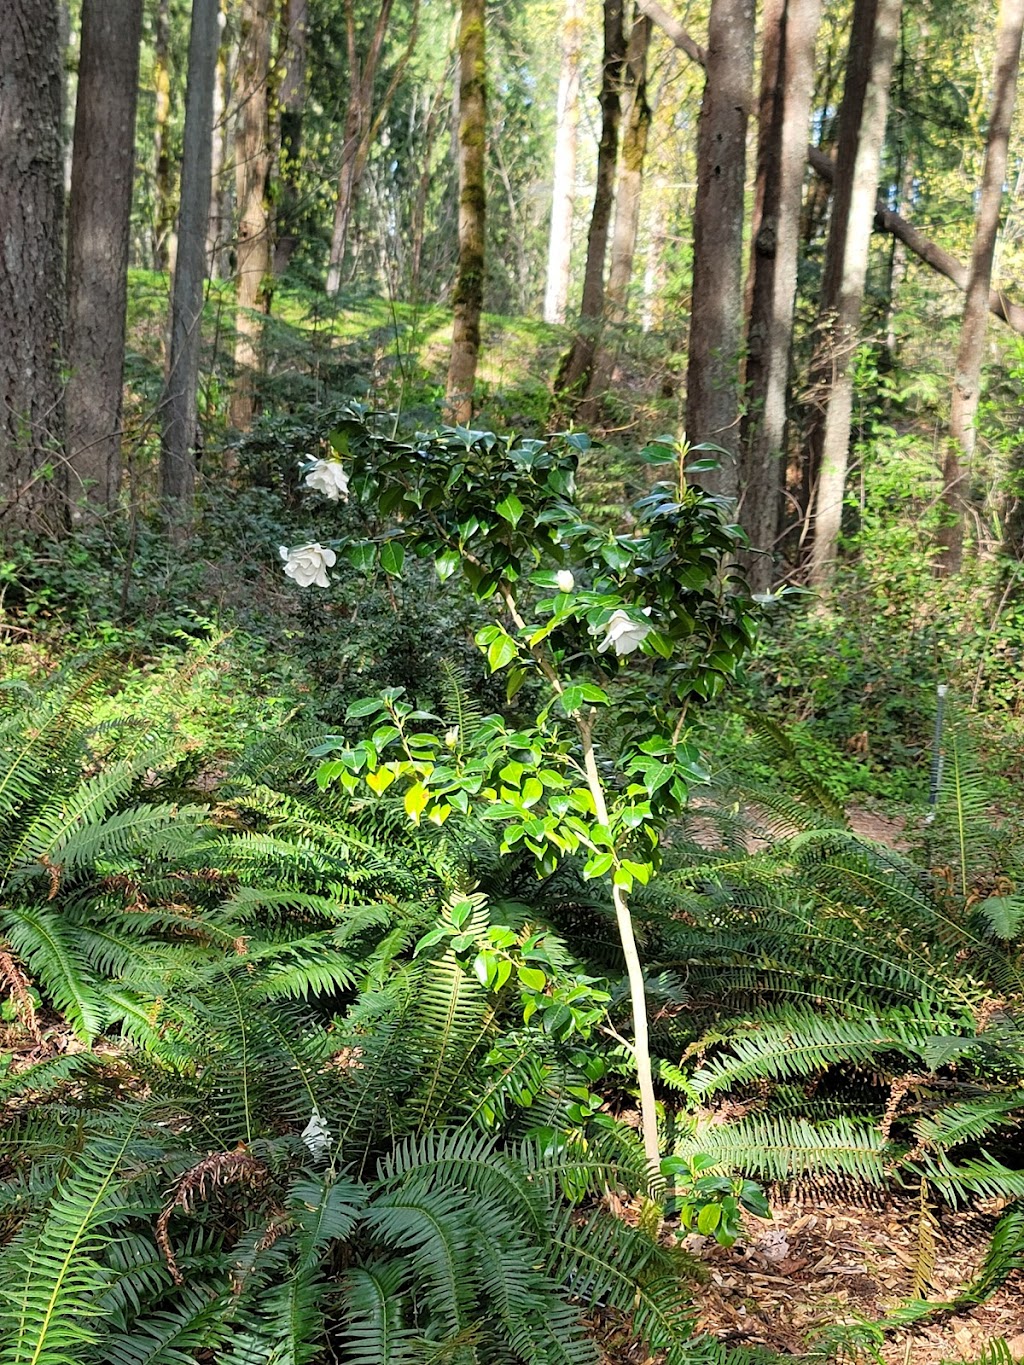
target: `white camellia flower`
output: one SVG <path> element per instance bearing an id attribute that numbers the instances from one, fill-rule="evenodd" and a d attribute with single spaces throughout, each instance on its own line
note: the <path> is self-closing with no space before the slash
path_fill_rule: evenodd
<path id="1" fill-rule="evenodd" d="M 556 577 L 556 585 L 559 591 L 564 593 L 568 593 L 573 591 L 575 587 L 575 582 L 574 577 L 571 571 L 567 569 L 562 569 L 557 572 Z"/>
<path id="2" fill-rule="evenodd" d="M 333 549 L 322 547 L 318 542 L 290 549 L 283 546 L 279 547 L 281 558 L 285 561 L 284 572 L 302 588 L 314 585 L 325 588 L 330 585 L 326 570 L 336 563 L 336 555 Z"/>
<path id="3" fill-rule="evenodd" d="M 318 459 L 308 472 L 304 481 L 307 486 L 322 494 L 332 501 L 347 500 L 349 489 L 349 478 L 341 463 L 335 460 Z"/>
<path id="4" fill-rule="evenodd" d="M 598 646 L 598 652 L 602 653 L 613 648 L 617 656 L 624 656 L 636 650 L 653 628 L 649 623 L 636 621 L 624 610 L 616 609 L 608 620 L 601 626 L 590 627 L 590 633 L 595 636 L 603 631 L 605 637 Z"/>

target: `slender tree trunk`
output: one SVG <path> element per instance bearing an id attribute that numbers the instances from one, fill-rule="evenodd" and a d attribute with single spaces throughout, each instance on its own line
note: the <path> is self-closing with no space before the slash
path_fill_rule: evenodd
<path id="1" fill-rule="evenodd" d="M 64 317 L 63 292 L 63 53 L 58 0 L 5 0 L 0 45 L 0 431 L 0 528 L 5 536 L 17 530 L 61 529 L 65 522 L 62 459 L 64 421 L 61 370 Z"/>
<path id="2" fill-rule="evenodd" d="M 874 227 L 893 235 L 927 266 L 949 280 L 961 291 L 966 291 L 969 275 L 968 267 L 887 206 L 884 200 L 878 199 L 875 205 Z M 1018 304 L 996 289 L 990 289 L 988 296 L 988 311 L 1019 334 L 1024 335 L 1024 306 Z M 809 164 L 816 174 L 831 185 L 835 182 L 836 168 L 832 160 L 817 148 L 809 147 L 807 152 Z"/>
<path id="3" fill-rule="evenodd" d="M 952 393 L 950 433 L 943 470 L 945 508 L 949 522 L 939 531 L 940 554 L 937 567 L 948 573 L 958 572 L 962 563 L 966 513 L 969 507 L 968 485 L 976 442 L 976 424 L 991 281 L 1007 167 L 1009 138 L 1016 94 L 1024 21 L 1024 0 L 1000 0 L 993 79 L 993 95 L 986 142 L 986 151 Z"/>
<path id="4" fill-rule="evenodd" d="M 637 10 L 628 42 L 625 70 L 625 125 L 622 137 L 615 195 L 615 215 L 610 247 L 608 274 L 605 290 L 604 322 L 620 330 L 627 320 L 629 292 L 639 226 L 643 175 L 652 111 L 647 98 L 647 61 L 653 22 Z M 610 382 L 617 354 L 617 335 L 605 338 L 599 348 L 585 398 L 577 412 L 578 419 L 586 425 L 595 421 L 602 396 Z"/>
<path id="5" fill-rule="evenodd" d="M 480 319 L 482 310 L 485 262 L 486 65 L 485 58 L 485 0 L 462 0 L 459 40 L 459 259 L 453 297 L 453 337 L 446 389 L 446 414 L 448 422 L 466 425 L 472 418 L 474 387 L 480 343 Z"/>
<path id="6" fill-rule="evenodd" d="M 605 269 L 612 214 L 621 117 L 620 89 L 626 55 L 623 0 L 603 0 L 604 46 L 600 100 L 602 119 L 593 207 L 590 224 L 578 329 L 568 352 L 561 363 L 555 383 L 556 402 L 563 394 L 572 406 L 586 390 L 594 362 L 604 308 Z"/>
<path id="7" fill-rule="evenodd" d="M 968 267 L 891 209 L 883 198 L 877 198 L 875 205 L 874 227 L 895 237 L 926 265 L 949 280 L 962 292 L 967 289 Z M 705 50 L 654 0 L 637 0 L 638 8 L 650 16 L 677 48 L 703 67 L 706 59 Z M 1018 333 L 1024 335 L 1024 306 L 1016 303 L 1000 291 L 990 289 L 988 299 L 989 312 Z M 816 175 L 829 186 L 834 185 L 837 171 L 834 162 L 820 147 L 809 144 L 806 149 L 807 162 Z M 801 238 L 809 240 L 817 235 L 816 229 L 801 227 Z M 818 106 L 829 103 L 829 98 L 825 96 L 817 99 Z M 821 215 L 810 213 L 805 218 L 816 221 Z M 831 89 L 831 80 L 825 80 L 824 85 Z"/>
<path id="8" fill-rule="evenodd" d="M 230 275 L 230 255 L 232 215 L 232 197 L 225 172 L 229 165 L 229 148 L 231 141 L 227 111 L 230 101 L 231 79 L 229 44 L 222 40 L 219 51 L 214 90 L 210 204 L 206 249 L 209 275 L 211 279 L 226 278 Z"/>
<path id="9" fill-rule="evenodd" d="M 698 132 L 697 181 L 693 245 L 693 281 L 687 379 L 686 432 L 691 442 L 712 442 L 724 449 L 719 470 L 701 478 L 706 487 L 732 497 L 739 492 L 740 385 L 743 303 L 742 264 L 747 121 L 753 83 L 754 0 L 713 0 L 709 24 L 705 85 Z"/>
<path id="10" fill-rule="evenodd" d="M 83 0 L 68 235 L 68 380 L 66 393 L 69 493 L 73 519 L 116 506 L 120 487 L 120 434 L 127 297 L 127 273 L 134 164 L 134 138 L 143 0 Z"/>
<path id="11" fill-rule="evenodd" d="M 285 272 L 300 241 L 300 197 L 299 174 L 302 156 L 303 118 L 306 95 L 308 0 L 282 0 L 279 30 L 279 60 L 281 67 L 279 91 L 281 142 L 278 226 L 274 257 L 274 273 L 279 276 Z"/>
<path id="12" fill-rule="evenodd" d="M 420 298 L 422 265 L 426 222 L 426 210 L 433 174 L 433 157 L 439 123 L 445 102 L 444 97 L 449 72 L 445 72 L 438 82 L 425 115 L 421 143 L 422 164 L 417 182 L 411 217 L 409 265 L 409 285 L 412 299 L 415 303 Z"/>
<path id="13" fill-rule="evenodd" d="M 357 46 L 355 0 L 345 0 L 346 27 L 350 89 L 345 121 L 340 170 L 327 277 L 327 293 L 332 296 L 338 292 L 354 212 L 371 144 L 371 128 L 373 120 L 373 92 L 394 0 L 380 0 L 373 31 L 365 56 L 360 60 Z"/>
<path id="14" fill-rule="evenodd" d="M 747 567 L 750 585 L 760 592 L 770 587 L 772 576 L 771 551 L 778 537 L 785 468 L 786 401 L 792 341 L 800 238 L 800 216 L 814 67 L 814 46 L 821 13 L 821 0 L 766 0 L 764 9 L 758 145 L 750 271 L 746 370 L 747 406 L 742 433 L 741 480 L 741 517 L 753 547 L 768 552 L 749 556 Z"/>
<path id="15" fill-rule="evenodd" d="M 154 156 L 155 175 L 154 180 L 153 257 L 155 270 L 173 269 L 175 251 L 174 234 L 175 215 L 173 166 L 169 138 L 171 101 L 170 66 L 170 0 L 158 0 L 154 36 L 154 79 L 155 101 Z"/>
<path id="16" fill-rule="evenodd" d="M 821 395 L 820 418 L 812 428 L 811 457 L 820 452 L 814 508 L 814 536 L 809 575 L 812 586 L 825 590 L 831 581 L 839 541 L 851 427 L 853 396 L 853 356 L 860 337 L 859 327 L 888 105 L 889 85 L 898 34 L 901 0 L 856 0 L 852 26 L 837 145 L 836 184 L 824 272 L 818 354 L 813 369 Z"/>
<path id="17" fill-rule="evenodd" d="M 552 200 L 543 319 L 548 323 L 562 324 L 565 320 L 570 278 L 573 212 L 575 197 L 580 71 L 584 29 L 585 0 L 565 0 L 562 27 L 561 66 L 557 100 Z"/>
<path id="18" fill-rule="evenodd" d="M 168 522 L 182 532 L 192 519 L 198 427 L 197 398 L 206 256 L 205 242 L 209 211 L 213 100 L 219 37 L 219 0 L 193 0 L 189 45 L 177 255 L 171 299 L 171 333 L 168 371 L 162 405 L 161 490 Z"/>
<path id="19" fill-rule="evenodd" d="M 245 431 L 251 424 L 254 412 L 254 382 L 260 363 L 263 316 L 268 310 L 267 282 L 270 274 L 271 247 L 267 192 L 269 165 L 269 127 L 268 88 L 270 43 L 269 0 L 243 0 L 236 87 L 238 111 L 235 139 L 236 196 L 238 219 L 236 255 L 236 285 L 237 297 L 234 383 L 228 416 L 232 426 Z"/>

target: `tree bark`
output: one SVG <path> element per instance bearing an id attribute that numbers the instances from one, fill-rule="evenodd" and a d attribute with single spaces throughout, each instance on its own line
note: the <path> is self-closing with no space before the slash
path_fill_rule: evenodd
<path id="1" fill-rule="evenodd" d="M 818 471 L 814 507 L 814 535 L 809 574 L 811 585 L 820 590 L 828 589 L 832 577 L 840 533 L 851 426 L 853 393 L 853 356 L 859 340 L 859 327 L 888 103 L 889 85 L 898 34 L 901 0 L 856 0 L 851 32 L 838 135 L 835 190 L 824 271 L 817 351 L 811 374 L 821 398 L 809 435 L 810 452 Z"/>
<path id="2" fill-rule="evenodd" d="M 210 202 L 206 247 L 208 272 L 211 279 L 229 278 L 231 272 L 230 257 L 232 217 L 232 195 L 226 169 L 230 169 L 229 148 L 231 141 L 228 112 L 232 82 L 232 75 L 229 44 L 223 41 L 223 30 L 218 58 L 214 88 L 213 127 Z"/>
<path id="3" fill-rule="evenodd" d="M 949 280 L 962 292 L 966 290 L 969 276 L 968 267 L 887 206 L 884 200 L 878 199 L 875 205 L 874 227 L 892 235 L 909 248 L 918 259 Z M 1024 334 L 1024 306 L 1016 303 L 996 289 L 990 289 L 988 296 L 988 311 L 1019 334 Z M 807 159 L 813 171 L 830 185 L 835 182 L 836 168 L 832 160 L 817 148 L 807 147 Z"/>
<path id="4" fill-rule="evenodd" d="M 236 336 L 234 358 L 234 381 L 228 417 L 231 425 L 241 430 L 249 429 L 255 410 L 255 377 L 259 369 L 263 316 L 268 310 L 267 282 L 270 272 L 270 219 L 267 206 L 269 163 L 269 117 L 268 88 L 270 41 L 269 0 L 245 0 L 242 8 L 236 88 L 238 115 L 235 136 L 236 197 L 238 220 L 236 251 Z"/>
<path id="5" fill-rule="evenodd" d="M 153 150 L 155 172 L 154 181 L 153 260 L 155 269 L 161 271 L 173 269 L 175 253 L 174 228 L 175 220 L 174 179 L 169 136 L 171 101 L 170 66 L 170 0 L 158 0 L 155 21 L 154 58 L 155 121 Z"/>
<path id="6" fill-rule="evenodd" d="M 941 549 L 936 568 L 949 574 L 959 572 L 962 562 L 966 515 L 969 509 L 968 483 L 976 444 L 976 424 L 991 280 L 1007 169 L 1009 139 L 1016 94 L 1024 21 L 1024 0 L 1000 0 L 993 78 L 993 91 L 983 171 L 953 385 L 949 439 L 943 469 L 945 511 L 948 519 L 937 535 Z"/>
<path id="7" fill-rule="evenodd" d="M 652 112 L 647 96 L 647 62 L 653 23 L 638 9 L 630 32 L 624 74 L 624 120 L 615 193 L 615 209 L 604 304 L 604 322 L 619 330 L 627 320 L 629 288 L 632 276 L 640 214 L 643 177 Z M 617 354 L 617 336 L 603 336 L 588 384 L 587 393 L 576 414 L 581 423 L 590 424 L 596 420 L 601 399 L 610 382 Z"/>
<path id="8" fill-rule="evenodd" d="M 753 82 L 754 0 L 712 0 L 705 66 L 706 78 L 698 132 L 697 183 L 693 238 L 693 279 L 687 374 L 686 435 L 694 443 L 712 442 L 723 449 L 720 468 L 700 480 L 709 490 L 735 498 L 739 492 L 740 380 L 743 304 L 742 265 L 747 120 Z"/>
<path id="9" fill-rule="evenodd" d="M 590 224 L 578 329 L 570 348 L 562 362 L 555 382 L 556 402 L 563 395 L 572 406 L 586 390 L 594 362 L 604 308 L 605 268 L 612 213 L 621 116 L 620 90 L 626 54 L 623 0 L 603 0 L 604 46 L 600 100 L 602 119 L 593 207 Z"/>
<path id="10" fill-rule="evenodd" d="M 0 525 L 5 535 L 15 531 L 64 529 L 66 508 L 61 464 L 64 430 L 61 370 L 64 319 L 63 280 L 63 51 L 58 0 L 6 0 L 0 49 Z"/>
<path id="11" fill-rule="evenodd" d="M 134 167 L 134 141 L 143 0 L 83 0 L 68 233 L 68 375 L 66 405 L 69 495 L 73 521 L 116 507 L 120 486 L 121 422 L 130 222 Z"/>
<path id="12" fill-rule="evenodd" d="M 961 291 L 967 290 L 968 268 L 949 252 L 934 242 L 900 215 L 888 208 L 885 200 L 878 198 L 875 205 L 874 227 L 878 230 L 893 235 L 925 264 L 948 279 Z M 637 0 L 638 8 L 650 16 L 677 48 L 703 67 L 706 59 L 705 50 L 654 0 Z M 1024 335 L 1024 306 L 1015 303 L 1000 291 L 990 289 L 988 299 L 989 311 L 1015 331 Z M 835 184 L 836 167 L 831 158 L 818 147 L 809 144 L 806 149 L 807 162 L 813 171 L 830 186 Z"/>
<path id="13" fill-rule="evenodd" d="M 189 45 L 177 255 L 171 298 L 171 334 L 167 376 L 162 404 L 161 491 L 166 516 L 173 529 L 184 531 L 192 520 L 198 428 L 197 398 L 206 256 L 205 242 L 209 211 L 212 146 L 213 91 L 218 53 L 219 27 L 219 0 L 193 0 Z"/>
<path id="14" fill-rule="evenodd" d="M 561 66 L 557 100 L 551 215 L 543 317 L 546 323 L 564 324 L 569 290 L 576 173 L 580 72 L 584 27 L 584 0 L 565 0 L 562 28 Z"/>
<path id="15" fill-rule="evenodd" d="M 814 69 L 814 47 L 821 14 L 821 0 L 766 0 L 764 9 L 758 144 L 750 270 L 746 368 L 747 406 L 742 431 L 740 518 L 755 550 L 764 552 L 747 557 L 748 580 L 755 591 L 766 591 L 772 581 L 772 552 L 779 530 L 785 468 L 786 401 L 791 352 L 800 240 L 800 215 Z"/>
<path id="16" fill-rule="evenodd" d="M 459 257 L 453 297 L 453 337 L 446 389 L 446 421 L 466 425 L 472 418 L 474 388 L 480 342 L 480 319 L 482 310 L 485 261 L 486 67 L 485 58 L 485 0 L 462 0 L 459 40 Z"/>
<path id="17" fill-rule="evenodd" d="M 277 230 L 273 267 L 276 277 L 285 272 L 300 241 L 299 176 L 302 153 L 304 107 L 306 98 L 307 64 L 308 0 L 282 0 L 279 27 L 279 59 L 281 71 L 278 95 L 281 133 L 280 184 Z"/>

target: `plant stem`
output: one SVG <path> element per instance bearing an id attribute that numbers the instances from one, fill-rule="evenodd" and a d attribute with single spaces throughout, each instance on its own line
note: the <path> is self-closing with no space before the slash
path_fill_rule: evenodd
<path id="1" fill-rule="evenodd" d="M 612 892 L 617 924 L 627 971 L 633 1020 L 634 1039 L 632 1047 L 636 1061 L 640 1100 L 642 1134 L 645 1153 L 652 1177 L 656 1177 L 659 1171 L 660 1153 L 656 1103 L 652 1076 L 645 986 L 642 967 L 636 944 L 632 918 L 624 889 L 613 883 Z M 597 766 L 592 743 L 593 717 L 579 715 L 577 723 L 582 742 L 585 772 L 598 821 L 607 827 L 608 815 L 604 792 Z"/>

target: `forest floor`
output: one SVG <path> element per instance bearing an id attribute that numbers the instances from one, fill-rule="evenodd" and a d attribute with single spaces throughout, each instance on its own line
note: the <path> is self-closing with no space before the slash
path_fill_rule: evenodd
<path id="1" fill-rule="evenodd" d="M 927 1297 L 941 1304 L 969 1283 L 985 1254 L 994 1221 L 992 1213 L 947 1212 L 922 1226 L 918 1199 L 881 1198 L 872 1204 L 818 1194 L 773 1202 L 773 1222 L 750 1228 L 749 1240 L 727 1249 L 700 1237 L 683 1243 L 697 1255 L 711 1279 L 697 1291 L 700 1329 L 733 1346 L 765 1346 L 784 1355 L 804 1352 L 816 1333 L 842 1322 L 878 1321 L 915 1294 L 915 1277 L 923 1245 L 927 1262 L 934 1241 L 934 1269 L 929 1272 Z M 1019 1272 L 982 1306 L 951 1314 L 942 1312 L 910 1329 L 888 1333 L 881 1354 L 887 1365 L 939 1365 L 943 1362 L 974 1361 L 988 1344 L 1005 1339 L 1015 1360 L 1024 1360 L 1024 1277 Z"/>
<path id="2" fill-rule="evenodd" d="M 840 1324 L 877 1323 L 921 1292 L 919 1263 L 928 1267 L 926 1298 L 937 1303 L 934 1315 L 912 1327 L 887 1332 L 879 1354 L 843 1355 L 843 1360 L 884 1361 L 886 1365 L 951 1365 L 976 1361 L 992 1343 L 1005 1342 L 1014 1361 L 1024 1361 L 1024 1274 L 1017 1271 L 993 1297 L 973 1308 L 950 1313 L 940 1307 L 972 1280 L 988 1248 L 996 1210 L 944 1212 L 922 1224 L 919 1200 L 913 1194 L 901 1198 L 881 1193 L 872 1201 L 859 1192 L 812 1190 L 773 1191 L 771 1223 L 747 1219 L 746 1236 L 729 1249 L 693 1233 L 682 1244 L 695 1258 L 707 1279 L 693 1290 L 697 1331 L 715 1337 L 730 1348 L 759 1348 L 803 1359 L 817 1336 Z M 593 1327 L 608 1365 L 655 1365 L 655 1361 L 630 1335 L 620 1318 L 595 1314 Z"/>

